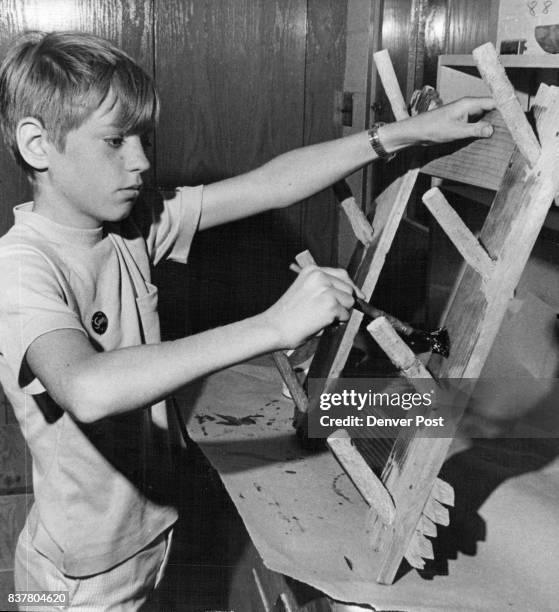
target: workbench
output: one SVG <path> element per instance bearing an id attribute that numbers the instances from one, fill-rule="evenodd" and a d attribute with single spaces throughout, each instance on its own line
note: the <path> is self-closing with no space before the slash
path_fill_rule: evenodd
<path id="1" fill-rule="evenodd" d="M 244 522 L 255 548 L 246 554 L 232 586 L 231 608 L 237 612 L 285 610 L 289 612 L 380 610 L 417 611 L 556 610 L 559 599 L 559 555 L 556 548 L 559 541 L 559 447 L 557 438 L 462 441 L 443 469 L 443 477 L 456 488 L 456 507 L 451 514 L 451 523 L 434 542 L 435 558 L 421 574 L 403 566 L 393 586 L 377 585 L 371 571 L 371 551 L 366 532 L 368 507 L 331 454 L 326 451 L 313 454 L 302 449 L 292 427 L 293 404 L 282 395 L 281 378 L 269 362 L 239 365 L 213 375 L 183 390 L 178 399 L 191 438 L 198 444 L 219 475 Z M 300 595 L 302 584 L 313 588 Z"/>

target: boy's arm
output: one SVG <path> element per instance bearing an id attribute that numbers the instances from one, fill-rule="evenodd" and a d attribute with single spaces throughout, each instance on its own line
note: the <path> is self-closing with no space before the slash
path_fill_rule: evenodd
<path id="1" fill-rule="evenodd" d="M 286 293 L 271 307 L 263 313 L 245 320 L 178 340 L 156 344 L 141 345 L 104 352 L 97 352 L 84 334 L 76 329 L 62 329 L 43 334 L 33 341 L 26 352 L 26 364 L 40 381 L 55 402 L 82 422 L 92 422 L 102 418 L 153 404 L 185 384 L 201 376 L 264 353 L 279 349 L 295 347 L 309 336 L 336 320 L 346 321 L 353 303 L 352 294 L 355 288 L 344 270 L 311 266 L 302 271 Z"/>
<path id="2" fill-rule="evenodd" d="M 279 156 L 260 167 L 245 174 L 205 186 L 200 225 L 200 230 L 271 209 L 285 207 L 304 199 L 325 188 L 378 157 L 370 145 L 368 131 L 343 138 L 294 150 Z M 416 117 L 382 126 L 377 133 L 388 154 L 413 145 L 450 142 L 457 139 L 492 136 L 492 126 L 486 122 L 468 123 L 468 116 L 478 115 L 494 108 L 493 98 L 465 98 Z"/>

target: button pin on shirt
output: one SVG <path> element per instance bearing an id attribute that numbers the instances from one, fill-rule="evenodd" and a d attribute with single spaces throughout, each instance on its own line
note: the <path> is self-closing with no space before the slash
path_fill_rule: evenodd
<path id="1" fill-rule="evenodd" d="M 106 332 L 108 325 L 108 319 L 105 313 L 98 311 L 93 314 L 91 322 L 92 327 L 93 331 L 100 335 L 104 334 Z"/>

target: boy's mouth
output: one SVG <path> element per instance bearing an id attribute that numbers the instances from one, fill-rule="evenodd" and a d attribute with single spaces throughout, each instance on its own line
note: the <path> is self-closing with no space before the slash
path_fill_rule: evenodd
<path id="1" fill-rule="evenodd" d="M 119 193 L 122 194 L 123 199 L 128 202 L 135 201 L 139 196 L 141 185 L 133 185 L 119 189 Z"/>
<path id="2" fill-rule="evenodd" d="M 137 184 L 129 186 L 120 189 L 119 191 L 125 195 L 127 199 L 136 199 L 138 196 L 142 185 L 140 184 Z"/>

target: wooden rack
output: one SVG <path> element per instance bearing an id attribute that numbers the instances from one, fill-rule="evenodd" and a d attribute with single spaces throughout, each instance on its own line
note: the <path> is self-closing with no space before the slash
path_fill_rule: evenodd
<path id="1" fill-rule="evenodd" d="M 528 122 L 492 45 L 488 43 L 474 50 L 473 59 L 494 99 L 499 112 L 492 115 L 497 131 L 492 139 L 474 141 L 400 177 L 377 198 L 372 240 L 366 245 L 353 279 L 370 301 L 385 260 L 420 172 L 477 185 L 483 172 L 476 159 L 497 159 L 491 179 L 497 191 L 481 233 L 475 236 L 461 220 L 438 189 L 434 188 L 423 195 L 423 202 L 462 255 L 464 264 L 446 309 L 443 322 L 450 336 L 452 349 L 449 358 L 432 357 L 425 366 L 401 339 L 386 319 L 381 317 L 369 324 L 367 330 L 402 374 L 415 386 L 428 381 L 430 386 L 438 386 L 443 379 L 475 380 L 480 374 L 540 230 L 559 187 L 559 130 L 559 88 L 541 85 L 534 106 L 539 142 Z M 430 538 L 436 535 L 436 524 L 449 524 L 448 506 L 455 502 L 452 487 L 437 477 L 453 438 L 425 437 L 419 429 L 403 428 L 392 443 L 381 471 L 376 470 L 370 461 L 381 441 L 369 440 L 356 445 L 346 431 L 338 431 L 329 440 L 329 446 L 371 508 L 370 524 L 365 527 L 379 563 L 373 570 L 377 582 L 391 584 L 404 557 L 415 568 L 423 568 L 425 558 L 434 558 Z M 310 368 L 309 378 L 326 379 L 324 386 L 307 396 L 298 380 L 287 373 L 288 361 L 284 354 L 275 357 L 301 413 L 315 410 L 321 393 L 331 391 L 341 374 L 362 321 L 362 314 L 354 309 L 346 326 L 325 329 Z M 397 120 L 404 120 L 408 115 L 387 51 L 374 54 L 378 72 Z M 308 254 L 298 258 L 299 265 L 311 264 Z"/>

